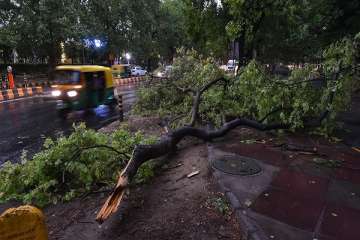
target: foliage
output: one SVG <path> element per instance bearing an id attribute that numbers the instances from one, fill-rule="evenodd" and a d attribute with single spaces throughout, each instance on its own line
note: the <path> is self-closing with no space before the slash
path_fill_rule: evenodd
<path id="1" fill-rule="evenodd" d="M 331 1 L 323 0 L 306 1 L 282 0 L 223 0 L 227 7 L 231 18 L 226 26 L 227 32 L 230 38 L 240 43 L 239 53 L 241 58 L 244 57 L 248 60 L 256 56 L 266 62 L 271 63 L 280 61 L 285 62 L 315 62 L 324 47 L 335 41 L 339 40 L 346 36 L 353 35 L 360 31 L 360 27 L 356 24 L 360 19 L 358 12 L 360 8 L 360 1 L 353 0 L 345 1 L 335 0 Z"/>
<path id="2" fill-rule="evenodd" d="M 228 10 L 224 7 L 219 7 L 219 1 L 213 0 L 209 0 L 205 1 L 201 0 L 184 0 L 184 9 L 183 13 L 185 21 L 184 32 L 190 44 L 190 46 L 203 55 L 208 57 L 223 58 L 221 59 L 227 58 L 228 52 L 229 39 L 226 34 L 225 27 L 229 19 Z"/>
<path id="3" fill-rule="evenodd" d="M 19 200 L 28 203 L 34 203 L 41 206 L 51 203 L 56 203 L 60 201 L 67 201 L 93 188 L 97 188 L 105 185 L 112 184 L 116 178 L 119 170 L 124 167 L 128 159 L 136 144 L 153 142 L 155 139 L 145 139 L 141 133 L 132 134 L 123 129 L 116 130 L 112 135 L 108 135 L 96 132 L 88 129 L 83 124 L 75 127 L 75 131 L 68 137 L 61 137 L 55 140 L 47 139 L 44 144 L 44 150 L 36 154 L 32 160 L 26 160 L 26 154 L 23 158 L 22 163 L 12 163 L 8 162 L 3 165 L 0 171 L 0 177 L 2 180 L 0 183 L 0 201 L 7 201 L 11 199 Z M 148 179 L 151 174 L 144 169 L 144 173 L 139 173 L 138 179 Z M 118 154 L 109 148 L 99 147 L 104 145 L 107 145 L 124 154 Z"/>
<path id="4" fill-rule="evenodd" d="M 146 162 L 140 166 L 135 177 L 135 183 L 140 184 L 149 182 L 155 175 L 155 171 L 154 170 L 155 166 L 154 162 L 150 161 L 148 162 Z"/>
<path id="5" fill-rule="evenodd" d="M 208 208 L 213 208 L 220 212 L 223 215 L 229 215 L 231 211 L 231 210 L 230 206 L 228 202 L 225 198 L 225 196 L 221 194 L 221 196 L 219 193 L 219 196 L 214 197 L 207 199 L 207 200 L 205 204 Z"/>
<path id="6" fill-rule="evenodd" d="M 34 1 L 30 0 L 8 1 L 0 2 L 0 49 L 6 50 L 5 56 L 9 56 L 12 49 L 16 48 L 21 58 L 29 60 L 36 59 L 48 60 L 52 64 L 59 63 L 61 51 L 60 47 L 63 42 L 67 56 L 72 57 L 74 61 L 90 57 L 98 61 L 108 61 L 109 54 L 120 55 L 130 51 L 138 63 L 148 64 L 148 60 L 158 60 L 160 54 L 168 60 L 174 53 L 174 49 L 183 43 L 183 13 L 177 9 L 181 4 L 171 0 L 164 1 L 154 0 L 149 1 L 141 0 L 134 1 L 128 0 L 121 1 L 109 0 L 100 1 L 60 0 Z M 96 48 L 85 40 L 100 39 L 105 44 L 100 48 Z"/>
<path id="7" fill-rule="evenodd" d="M 184 123 L 189 119 L 189 115 L 192 105 L 192 95 L 183 93 L 182 89 L 190 88 L 197 89 L 201 88 L 203 85 L 223 76 L 224 75 L 223 71 L 219 69 L 212 58 L 204 58 L 193 50 L 191 51 L 185 51 L 184 49 L 180 49 L 178 53 L 179 56 L 174 59 L 173 67 L 170 73 L 169 79 L 167 82 L 150 86 L 144 86 L 139 90 L 137 103 L 134 108 L 134 112 L 137 114 L 144 115 L 155 113 L 162 117 L 167 116 L 171 116 L 175 117 L 183 115 L 183 117 L 178 119 L 177 125 Z M 218 118 L 209 109 L 215 108 L 214 103 L 218 93 L 211 90 L 205 93 L 203 97 L 204 100 L 200 106 L 200 113 L 204 119 L 215 120 L 214 117 Z M 221 89 L 218 85 L 215 89 Z"/>
<path id="8" fill-rule="evenodd" d="M 270 63 L 281 62 L 314 62 L 319 56 L 323 47 L 346 36 L 352 35 L 360 31 L 359 22 L 360 3 L 356 0 L 316 0 L 312 1 L 278 0 L 151 0 L 121 0 L 88 1 L 76 0 L 49 0 L 45 1 L 21 0 L 2 0 L 0 4 L 0 48 L 4 60 L 9 60 L 12 49 L 16 48 L 20 56 L 28 60 L 35 58 L 57 63 L 60 59 L 60 42 L 65 43 L 65 52 L 75 60 L 88 57 L 104 61 L 109 60 L 109 55 L 122 55 L 129 50 L 138 63 L 146 65 L 156 65 L 157 61 L 170 62 L 177 47 L 195 48 L 201 54 L 223 60 L 228 58 L 230 41 L 238 42 L 238 54 L 248 60 L 256 57 Z M 95 39 L 101 39 L 105 44 L 100 49 L 90 46 L 84 48 L 84 39 Z"/>
<path id="9" fill-rule="evenodd" d="M 346 109 L 349 104 L 351 95 L 353 80 L 353 73 L 356 62 L 354 58 L 356 52 L 355 41 L 346 38 L 329 46 L 323 53 L 324 60 L 321 69 L 315 70 L 318 66 L 309 64 L 302 68 L 293 70 L 291 76 L 286 81 L 277 79 L 271 76 L 267 75 L 264 68 L 255 62 L 251 62 L 245 69 L 233 86 L 235 89 L 231 91 L 230 99 L 238 99 L 237 103 L 230 106 L 231 111 L 237 115 L 244 114 L 255 119 L 261 119 L 268 113 L 277 109 L 282 109 L 279 114 L 275 114 L 268 118 L 266 122 L 281 122 L 290 124 L 293 129 L 302 128 L 305 122 L 317 118 L 324 110 L 329 110 L 330 114 L 323 125 L 319 130 L 324 133 L 331 133 L 335 126 L 335 118 L 337 113 Z M 333 91 L 335 92 L 334 99 L 330 101 L 330 96 Z M 319 74 L 323 74 L 323 80 Z M 310 81 L 319 78 L 317 81 Z"/>
<path id="10" fill-rule="evenodd" d="M 225 116 L 235 117 L 239 116 L 259 120 L 265 118 L 269 113 L 274 112 L 264 120 L 268 123 L 280 123 L 289 124 L 293 130 L 302 129 L 304 124 L 319 118 L 326 109 L 330 112 L 324 123 L 317 131 L 326 134 L 331 133 L 335 126 L 335 118 L 337 113 L 344 110 L 349 104 L 352 89 L 355 81 L 353 76 L 358 52 L 358 40 L 346 38 L 329 46 L 323 53 L 324 60 L 321 66 L 308 64 L 301 68 L 293 70 L 290 77 L 284 80 L 269 74 L 264 66 L 258 62 L 253 60 L 242 70 L 238 76 L 224 84 L 217 84 L 203 94 L 199 112 L 201 120 L 212 122 L 219 126 L 222 122 Z M 139 99 L 136 106 L 137 113 L 155 113 L 161 116 L 168 116 L 173 117 L 190 113 L 193 100 L 191 94 L 180 91 L 176 87 L 197 89 L 215 79 L 221 77 L 222 73 L 210 59 L 203 59 L 192 50 L 175 59 L 174 68 L 168 81 L 145 90 L 140 91 Z M 183 118 L 178 124 L 189 122 L 187 118 Z M 332 100 L 333 91 L 335 93 Z"/>

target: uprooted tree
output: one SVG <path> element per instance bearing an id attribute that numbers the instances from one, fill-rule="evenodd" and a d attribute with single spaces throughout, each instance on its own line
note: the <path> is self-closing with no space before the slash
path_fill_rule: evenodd
<path id="1" fill-rule="evenodd" d="M 323 61 L 321 65 L 308 64 L 304 67 L 293 70 L 291 76 L 286 79 L 269 74 L 264 66 L 255 61 L 250 62 L 246 67 L 240 70 L 240 74 L 236 77 L 227 77 L 216 65 L 213 59 L 205 59 L 193 52 L 180 51 L 180 57 L 175 59 L 172 72 L 167 80 L 151 86 L 147 86 L 140 90 L 138 101 L 134 111 L 143 114 L 156 114 L 164 119 L 162 123 L 167 132 L 155 143 L 146 145 L 142 144 L 135 146 L 131 158 L 120 175 L 115 188 L 97 215 L 97 221 L 101 223 L 117 210 L 126 190 L 142 164 L 148 161 L 176 151 L 177 144 L 186 137 L 195 137 L 205 141 L 209 141 L 223 136 L 233 129 L 239 126 L 248 127 L 263 131 L 281 129 L 297 130 L 306 128 L 324 134 L 330 134 L 336 126 L 335 118 L 337 113 L 347 107 L 350 100 L 352 91 L 358 87 L 359 81 L 356 76 L 360 34 L 353 39 L 345 39 L 330 46 L 323 52 Z M 208 124 L 215 126 L 215 130 L 209 130 Z"/>

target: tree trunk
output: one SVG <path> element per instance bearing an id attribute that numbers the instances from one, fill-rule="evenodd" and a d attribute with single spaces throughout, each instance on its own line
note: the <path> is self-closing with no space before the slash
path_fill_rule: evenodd
<path id="1" fill-rule="evenodd" d="M 237 38 L 238 46 L 238 53 L 239 65 L 242 66 L 244 65 L 245 53 L 245 31 L 242 31 L 240 36 Z"/>

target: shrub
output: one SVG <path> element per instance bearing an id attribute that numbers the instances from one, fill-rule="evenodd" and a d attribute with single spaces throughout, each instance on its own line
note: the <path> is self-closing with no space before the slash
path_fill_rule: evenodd
<path id="1" fill-rule="evenodd" d="M 86 129 L 84 124 L 75 127 L 74 132 L 68 137 L 61 137 L 55 140 L 50 139 L 46 139 L 43 150 L 35 155 L 32 160 L 24 161 L 21 163 L 5 163 L 0 170 L 0 201 L 4 202 L 12 199 L 43 206 L 49 203 L 56 203 L 60 201 L 67 201 L 94 188 L 114 183 L 118 173 L 125 165 L 136 144 L 154 141 L 154 139 L 147 140 L 140 132 L 132 134 L 122 128 L 109 135 L 103 134 L 90 129 Z"/>

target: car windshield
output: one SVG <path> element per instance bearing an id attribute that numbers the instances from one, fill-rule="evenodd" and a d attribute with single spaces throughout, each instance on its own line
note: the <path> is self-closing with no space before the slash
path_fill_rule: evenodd
<path id="1" fill-rule="evenodd" d="M 237 61 L 235 60 L 229 60 L 227 64 L 229 66 L 233 66 L 237 64 Z"/>
<path id="2" fill-rule="evenodd" d="M 59 70 L 55 72 L 55 82 L 58 84 L 79 84 L 80 82 L 80 73 L 79 71 L 63 70 Z"/>

